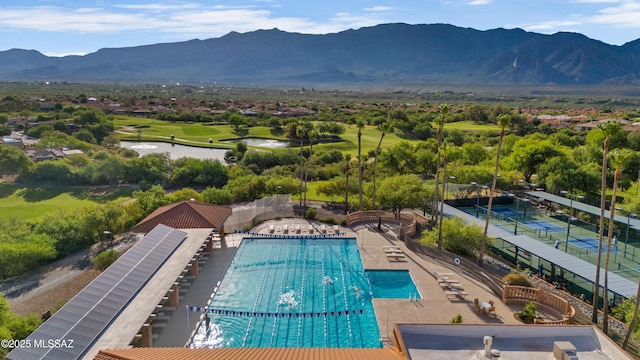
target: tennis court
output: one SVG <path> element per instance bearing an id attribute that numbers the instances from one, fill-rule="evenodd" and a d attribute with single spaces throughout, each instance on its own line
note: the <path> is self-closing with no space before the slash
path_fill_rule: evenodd
<path id="1" fill-rule="evenodd" d="M 518 212 L 510 208 L 506 207 L 495 207 L 497 208 L 492 208 L 492 213 L 497 213 L 495 214 L 502 215 L 504 218 L 518 216 Z"/>
<path id="2" fill-rule="evenodd" d="M 598 252 L 598 240 L 590 238 L 579 238 L 577 239 L 573 239 L 569 240 L 570 243 L 579 247 L 589 250 L 593 252 Z M 614 253 L 621 251 L 617 247 L 611 246 L 609 252 Z M 602 247 L 602 251 L 605 252 L 606 250 L 606 242 L 603 241 Z"/>
<path id="3" fill-rule="evenodd" d="M 563 232 L 565 228 L 552 223 L 544 221 L 529 221 L 527 222 L 523 222 L 522 224 L 530 228 L 538 230 L 545 230 L 548 232 Z"/>

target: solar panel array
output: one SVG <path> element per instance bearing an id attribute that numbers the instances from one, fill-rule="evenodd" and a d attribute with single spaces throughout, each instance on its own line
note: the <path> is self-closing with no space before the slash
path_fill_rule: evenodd
<path id="1" fill-rule="evenodd" d="M 158 225 L 141 240 L 29 336 L 24 343 L 30 347 L 15 348 L 6 358 L 14 360 L 58 359 L 80 359 L 86 353 L 105 330 L 130 302 L 184 240 L 187 234 L 164 225 Z M 72 347 L 67 346 L 70 339 Z"/>

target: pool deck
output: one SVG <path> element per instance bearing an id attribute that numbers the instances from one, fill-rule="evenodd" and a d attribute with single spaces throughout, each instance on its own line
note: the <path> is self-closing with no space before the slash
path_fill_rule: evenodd
<path id="1" fill-rule="evenodd" d="M 376 269 L 400 269 L 409 271 L 422 297 L 420 300 L 400 299 L 372 299 L 383 342 L 390 346 L 394 323 L 446 324 L 459 313 L 464 324 L 493 324 L 522 325 L 513 314 L 523 306 L 507 306 L 485 285 L 453 264 L 445 264 L 424 255 L 411 252 L 402 242 L 396 239 L 396 233 L 384 224 L 382 233 L 376 230 L 377 224 L 360 224 L 351 228 L 339 226 L 340 236 L 356 238 L 365 270 Z M 189 313 L 188 326 L 186 305 L 204 307 L 209 301 L 217 282 L 221 280 L 234 253 L 242 238 L 242 234 L 227 234 L 221 249 L 216 249 L 200 270 L 200 275 L 196 278 L 173 315 L 153 344 L 157 347 L 184 346 L 196 325 L 199 313 Z M 256 233 L 296 236 L 296 231 L 290 231 L 297 228 L 308 229 L 306 233 L 301 231 L 301 235 L 308 235 L 309 226 L 313 227 L 315 235 L 324 228 L 320 223 L 298 218 L 266 221 L 251 230 Z M 441 287 L 436 276 L 437 272 L 448 273 L 461 284 L 467 294 L 458 296 L 445 294 L 445 290 Z M 473 304 L 473 298 L 478 298 L 480 302 L 494 301 L 496 308 L 496 315 L 488 315 L 475 311 Z M 404 253 L 404 259 L 397 260 L 386 255 L 384 246 L 396 246 Z M 333 234 L 333 226 L 325 224 L 324 229 Z M 286 224 L 288 232 L 283 233 Z"/>

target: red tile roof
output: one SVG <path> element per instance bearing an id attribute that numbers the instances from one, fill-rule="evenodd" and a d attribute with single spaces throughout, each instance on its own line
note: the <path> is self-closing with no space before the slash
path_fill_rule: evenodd
<path id="1" fill-rule="evenodd" d="M 199 203 L 191 201 L 184 201 L 160 207 L 136 225 L 134 226 L 133 231 L 145 233 L 149 231 L 159 224 L 163 224 L 176 229 L 211 228 L 220 229 L 226 220 L 232 213 L 231 207 Z"/>
<path id="2" fill-rule="evenodd" d="M 93 360 L 152 360 L 165 359 L 198 360 L 279 360 L 283 359 L 294 360 L 300 359 L 309 360 L 335 359 L 346 360 L 401 360 L 406 358 L 390 348 L 378 349 L 325 348 L 219 348 L 211 349 L 201 348 L 197 349 L 183 348 L 130 348 L 132 349 L 109 350 L 101 350 Z"/>

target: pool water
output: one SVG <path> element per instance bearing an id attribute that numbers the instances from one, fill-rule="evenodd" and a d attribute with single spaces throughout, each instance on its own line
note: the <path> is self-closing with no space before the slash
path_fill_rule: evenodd
<path id="1" fill-rule="evenodd" d="M 367 270 L 366 273 L 369 279 L 371 285 L 372 295 L 375 298 L 403 298 L 401 299 L 412 298 L 421 299 L 421 296 L 409 272 L 405 270 Z"/>
<path id="2" fill-rule="evenodd" d="M 355 238 L 317 239 L 265 239 L 245 238 L 236 252 L 214 296 L 208 305 L 210 321 L 208 329 L 203 321 L 198 325 L 190 347 L 304 347 L 381 348 L 380 334 L 371 300 L 370 286 L 361 261 Z"/>

